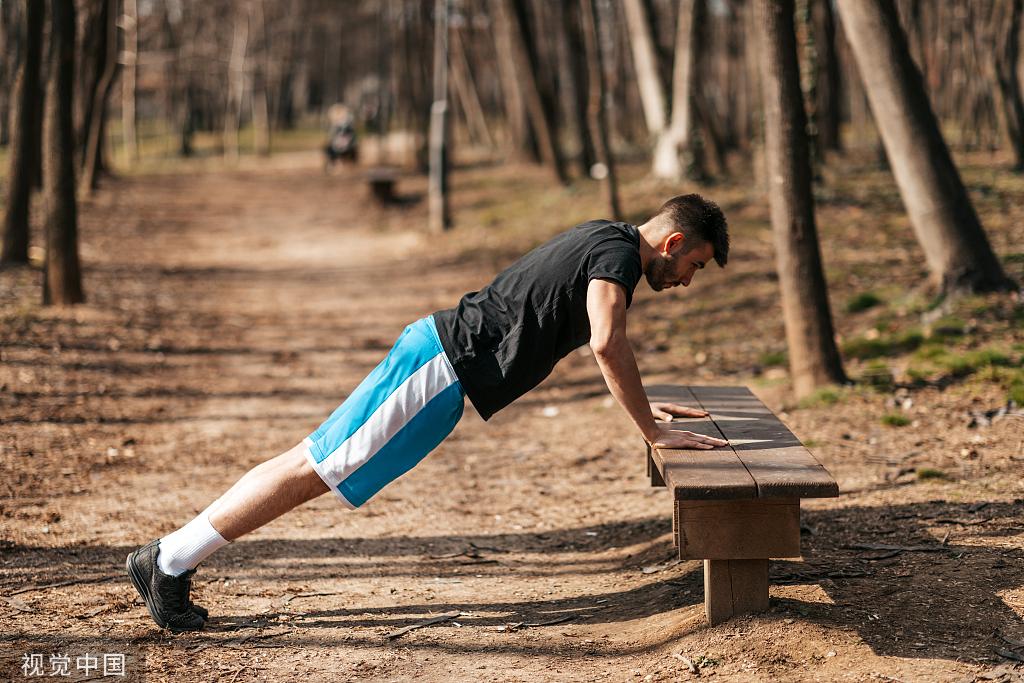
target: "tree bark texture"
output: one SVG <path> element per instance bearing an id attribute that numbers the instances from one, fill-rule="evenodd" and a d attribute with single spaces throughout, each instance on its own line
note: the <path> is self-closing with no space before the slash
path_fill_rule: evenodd
<path id="1" fill-rule="evenodd" d="M 832 6 L 832 0 L 809 0 L 811 4 L 812 26 L 817 53 L 816 96 L 817 130 L 816 140 L 819 150 L 819 158 L 824 158 L 820 152 L 829 151 L 841 151 L 842 147 L 840 134 L 842 117 L 842 80 L 840 64 L 836 44 L 836 26 Z"/>
<path id="2" fill-rule="evenodd" d="M 1024 171 L 1024 103 L 1022 99 L 1019 75 L 1019 43 L 1022 11 L 1024 0 L 997 0 L 1000 11 L 996 12 L 997 22 L 996 27 L 997 35 L 995 49 L 995 70 L 998 88 L 998 111 L 1005 137 L 1013 156 L 1013 170 Z"/>
<path id="3" fill-rule="evenodd" d="M 138 21 L 137 0 L 124 0 L 123 20 L 124 28 L 124 46 L 122 63 L 123 69 L 121 78 L 122 90 L 121 108 L 122 112 L 122 130 L 126 160 L 131 164 L 139 159 L 137 132 L 136 96 L 138 51 Z"/>
<path id="4" fill-rule="evenodd" d="M 4 219 L 2 249 L 0 253 L 0 263 L 28 264 L 30 198 L 41 154 L 40 108 L 42 101 L 40 78 L 41 52 L 45 6 L 36 0 L 24 0 L 23 15 L 25 30 L 25 47 L 13 90 L 12 104 L 14 108 L 12 140 L 9 159 L 7 204 Z"/>
<path id="5" fill-rule="evenodd" d="M 43 282 L 43 303 L 49 305 L 70 305 L 84 301 L 77 235 L 77 214 L 74 159 L 75 133 L 73 118 L 73 94 L 76 26 L 74 0 L 51 0 L 51 59 L 44 125 L 44 194 L 46 206 L 46 254 Z"/>
<path id="6" fill-rule="evenodd" d="M 680 0 L 676 37 L 675 57 L 673 73 L 671 122 L 664 135 L 659 138 L 655 147 L 652 170 L 656 177 L 678 180 L 684 176 L 701 177 L 705 175 L 702 156 L 696 146 L 695 130 L 697 114 L 695 105 L 696 69 L 701 50 L 702 23 L 705 12 L 705 0 Z"/>
<path id="7" fill-rule="evenodd" d="M 497 56 L 497 68 L 501 84 L 509 141 L 509 148 L 513 157 L 539 159 L 536 143 L 529 126 L 524 99 L 523 89 L 518 74 L 516 47 L 506 0 L 491 0 L 491 13 L 495 26 L 495 48 Z"/>
<path id="8" fill-rule="evenodd" d="M 605 171 L 603 181 L 605 198 L 610 216 L 617 221 L 622 216 L 615 170 L 607 135 L 608 126 L 605 106 L 606 92 L 604 73 L 597 22 L 598 13 L 594 5 L 594 0 L 581 0 L 581 9 L 582 31 L 584 39 L 588 65 L 588 121 L 591 137 L 595 143 L 598 162 L 604 165 Z"/>
<path id="9" fill-rule="evenodd" d="M 845 377 L 836 344 L 816 230 L 805 113 L 800 85 L 795 33 L 793 0 L 756 0 L 756 10 L 760 26 L 762 83 L 771 216 L 791 372 L 797 396 L 806 396 L 821 385 L 845 382 Z"/>
<path id="10" fill-rule="evenodd" d="M 428 193 L 429 215 L 429 228 L 431 232 L 439 233 L 451 228 L 449 200 L 448 173 L 449 116 L 448 105 L 448 17 L 449 11 L 448 0 L 435 0 L 434 25 L 433 92 L 434 99 L 431 108 L 429 139 L 429 182 Z"/>
<path id="11" fill-rule="evenodd" d="M 643 0 L 622 0 L 626 18 L 634 68 L 642 107 L 649 135 L 656 140 L 663 134 L 667 123 L 667 101 L 664 84 L 659 73 L 657 53 L 651 25 Z"/>
<path id="12" fill-rule="evenodd" d="M 946 145 L 927 97 L 921 75 L 912 59 L 892 0 L 838 0 L 837 5 L 890 164 L 917 238 L 923 249 L 933 282 L 945 293 L 1005 290 L 1013 287 L 995 256 Z"/>
<path id="13" fill-rule="evenodd" d="M 106 32 L 106 39 L 100 42 L 98 48 L 104 51 L 102 55 L 97 55 L 98 63 L 101 67 L 100 76 L 92 93 L 91 113 L 85 135 L 80 183 L 80 192 L 87 195 L 97 188 L 99 176 L 104 169 L 103 160 L 103 150 L 107 105 L 116 75 L 118 59 L 117 18 L 117 0 L 103 0 L 102 21 L 96 25 L 98 29 Z"/>

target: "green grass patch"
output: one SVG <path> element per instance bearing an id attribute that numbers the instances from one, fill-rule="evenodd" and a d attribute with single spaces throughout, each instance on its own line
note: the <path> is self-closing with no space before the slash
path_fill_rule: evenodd
<path id="1" fill-rule="evenodd" d="M 1011 384 L 1008 390 L 1007 397 L 1008 401 L 1013 401 L 1018 406 L 1024 406 L 1024 380 L 1017 383 Z"/>
<path id="2" fill-rule="evenodd" d="M 767 367 L 784 366 L 788 363 L 788 355 L 786 351 L 771 351 L 761 354 L 759 361 L 760 364 Z"/>
<path id="3" fill-rule="evenodd" d="M 950 478 L 948 474 L 941 469 L 928 467 L 917 468 L 916 474 L 917 478 L 922 481 L 933 480 L 947 480 Z"/>
<path id="4" fill-rule="evenodd" d="M 799 408 L 811 408 L 828 406 L 838 404 L 842 397 L 841 392 L 837 387 L 823 387 L 800 400 L 798 404 Z"/>
<path id="5" fill-rule="evenodd" d="M 903 332 L 895 335 L 883 336 L 873 339 L 865 337 L 859 337 L 848 340 L 842 346 L 843 354 L 849 358 L 865 360 L 883 357 L 900 355 L 917 349 L 924 343 L 925 338 L 922 332 L 916 329 Z"/>
<path id="6" fill-rule="evenodd" d="M 882 416 L 881 421 L 884 425 L 895 427 L 901 427 L 909 425 L 912 421 L 904 415 L 897 413 L 888 413 Z"/>
<path id="7" fill-rule="evenodd" d="M 948 339 L 963 336 L 966 326 L 964 322 L 958 318 L 951 316 L 947 316 L 935 321 L 930 327 L 928 336 L 932 339 Z"/>
<path id="8" fill-rule="evenodd" d="M 864 292 L 856 295 L 847 302 L 846 309 L 847 313 L 858 313 L 872 308 L 882 303 L 882 299 L 873 292 Z"/>

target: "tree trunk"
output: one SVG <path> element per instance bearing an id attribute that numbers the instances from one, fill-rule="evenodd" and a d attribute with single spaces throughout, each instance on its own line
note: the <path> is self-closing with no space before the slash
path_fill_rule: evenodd
<path id="1" fill-rule="evenodd" d="M 525 17 L 511 4 L 517 0 L 497 0 L 503 7 L 503 12 L 510 29 L 514 68 L 531 126 L 535 133 L 542 161 L 551 167 L 559 183 L 565 185 L 568 181 L 561 153 L 557 145 L 554 122 L 542 96 L 537 78 L 537 66 L 529 51 L 529 42 L 528 27 L 524 23 Z"/>
<path id="2" fill-rule="evenodd" d="M 429 214 L 429 228 L 431 232 L 440 233 L 451 227 L 448 185 L 448 145 L 449 141 L 448 90 L 448 30 L 449 0 L 435 0 L 434 24 L 433 91 L 429 136 L 429 185 L 428 192 Z"/>
<path id="3" fill-rule="evenodd" d="M 271 152 L 270 110 L 269 93 L 270 70 L 268 57 L 270 48 L 266 25 L 264 0 L 254 0 L 249 5 L 249 20 L 256 38 L 255 42 L 262 43 L 262 60 L 256 65 L 252 79 L 251 99 L 254 151 L 257 155 L 268 156 Z"/>
<path id="4" fill-rule="evenodd" d="M 597 20 L 598 13 L 594 5 L 594 0 L 580 0 L 582 28 L 588 65 L 588 121 L 591 137 L 594 142 L 599 164 L 604 166 L 603 184 L 605 197 L 610 215 L 614 220 L 619 220 L 622 216 L 614 164 L 608 142 L 607 130 L 608 126 L 605 105 L 606 96 L 604 80 L 604 71 Z"/>
<path id="5" fill-rule="evenodd" d="M 451 48 L 451 74 L 454 88 L 462 104 L 466 117 L 468 129 L 477 142 L 487 147 L 493 147 L 493 144 L 467 56 L 464 41 L 461 34 L 461 29 L 454 29 L 451 34 L 452 43 Z"/>
<path id="6" fill-rule="evenodd" d="M 76 24 L 74 0 L 51 0 L 51 60 L 44 126 L 44 195 L 47 208 L 46 223 L 46 253 L 43 282 L 43 303 L 47 305 L 68 305 L 84 302 L 77 236 L 77 211 L 75 191 L 73 97 Z"/>
<path id="7" fill-rule="evenodd" d="M 249 28 L 248 16 L 240 11 L 235 13 L 235 22 L 228 67 L 227 102 L 225 112 L 223 139 L 224 154 L 230 161 L 237 161 L 239 154 L 239 129 L 245 86 L 245 67 Z"/>
<path id="8" fill-rule="evenodd" d="M 116 74 L 118 58 L 117 31 L 117 0 L 103 0 L 102 23 L 97 27 L 107 32 L 106 39 L 100 42 L 104 52 L 102 56 L 102 70 L 92 96 L 91 114 L 88 127 L 84 132 L 86 136 L 82 164 L 82 174 L 80 180 L 80 191 L 84 194 L 89 194 L 97 188 L 99 174 L 103 169 L 102 158 L 107 105 Z"/>
<path id="9" fill-rule="evenodd" d="M 698 179 L 706 176 L 703 159 L 695 133 L 696 122 L 695 91 L 697 85 L 696 68 L 700 54 L 703 18 L 705 14 L 705 0 L 680 0 L 676 36 L 675 59 L 673 74 L 671 124 L 656 143 L 652 170 L 656 177 L 677 180 L 685 176 Z"/>
<path id="10" fill-rule="evenodd" d="M 659 73 L 657 53 L 649 19 L 643 0 L 623 0 L 636 79 L 648 132 L 652 139 L 658 140 L 665 130 L 667 122 L 667 104 L 664 84 Z"/>
<path id="11" fill-rule="evenodd" d="M 0 254 L 0 263 L 28 264 L 30 198 L 37 165 L 40 161 L 40 107 L 42 100 L 40 81 L 41 48 L 45 13 L 45 5 L 35 0 L 24 0 L 25 48 L 13 90 L 14 122 L 9 161 L 7 209 L 4 219 L 2 250 Z"/>
<path id="12" fill-rule="evenodd" d="M 122 129 L 126 161 L 131 164 L 139 160 L 139 154 L 136 125 L 137 121 L 136 106 L 136 95 L 138 52 L 138 21 L 137 0 L 124 0 L 124 11 L 122 19 L 124 26 L 124 39 L 122 83 Z"/>
<path id="13" fill-rule="evenodd" d="M 842 110 L 842 82 L 840 65 L 836 45 L 836 28 L 832 5 L 832 0 L 809 0 L 812 4 L 812 21 L 817 51 L 816 98 L 817 124 L 817 142 L 819 149 L 819 158 L 823 160 L 825 151 L 841 151 L 842 147 L 840 135 Z"/>
<path id="14" fill-rule="evenodd" d="M 947 148 L 928 100 L 920 74 L 911 57 L 892 0 L 838 0 L 837 6 L 898 186 L 918 240 L 923 248 L 933 281 L 944 293 L 1005 290 L 1014 286 L 1004 272 L 991 247 Z"/>
<path id="15" fill-rule="evenodd" d="M 761 27 L 761 63 L 766 146 L 769 172 L 769 195 L 777 265 L 791 371 L 796 395 L 801 397 L 828 383 L 840 383 L 846 380 L 836 345 L 816 231 L 805 115 L 800 85 L 794 26 L 794 0 L 756 0 L 756 9 Z"/>
<path id="16" fill-rule="evenodd" d="M 572 109 L 576 122 L 574 128 L 579 131 L 580 145 L 579 165 L 583 175 L 589 177 L 595 163 L 597 163 L 596 144 L 592 139 L 586 113 L 589 101 L 586 85 L 589 73 L 585 45 L 581 31 L 581 21 L 578 17 L 582 7 L 577 3 L 567 2 L 562 5 L 570 63 L 571 75 L 574 85 L 575 105 Z"/>
<path id="17" fill-rule="evenodd" d="M 504 104 L 505 115 L 508 128 L 508 145 L 512 155 L 521 158 L 539 159 L 534 138 L 529 127 L 521 84 L 517 74 L 517 60 L 506 0 L 491 0 L 491 13 L 495 26 L 495 45 L 498 72 Z"/>
<path id="18" fill-rule="evenodd" d="M 998 89 L 998 111 L 1005 137 L 1013 155 L 1013 169 L 1018 172 L 1024 170 L 1024 102 L 1022 98 L 1018 71 L 1019 63 L 1019 38 L 1023 0 L 997 0 L 1001 11 L 996 14 L 998 20 L 996 25 L 997 37 L 994 58 Z"/>

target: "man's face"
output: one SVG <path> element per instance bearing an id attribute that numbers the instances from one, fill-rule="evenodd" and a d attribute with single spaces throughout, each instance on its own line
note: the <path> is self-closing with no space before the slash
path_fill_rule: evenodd
<path id="1" fill-rule="evenodd" d="M 645 275 L 650 286 L 657 292 L 680 285 L 685 287 L 689 285 L 697 270 L 701 269 L 712 260 L 714 253 L 712 244 L 703 241 L 688 251 L 684 236 L 680 233 L 673 233 L 662 242 L 658 255 L 648 264 Z"/>

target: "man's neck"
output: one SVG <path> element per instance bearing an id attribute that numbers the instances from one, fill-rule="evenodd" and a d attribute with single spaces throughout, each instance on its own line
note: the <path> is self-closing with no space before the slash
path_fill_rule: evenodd
<path id="1" fill-rule="evenodd" d="M 650 262 L 658 253 L 658 245 L 661 240 L 661 226 L 653 224 L 653 220 L 637 227 L 640 238 L 640 254 L 642 269 L 645 271 Z"/>

